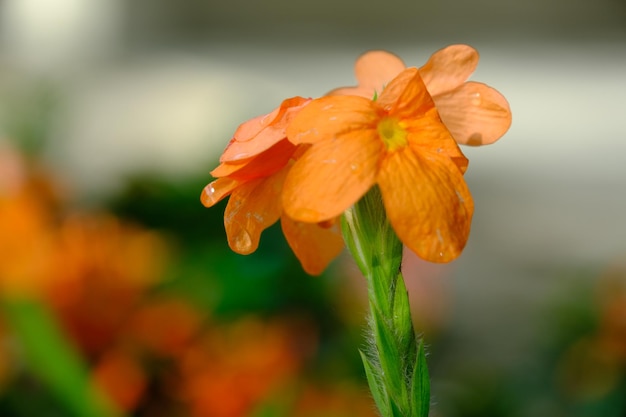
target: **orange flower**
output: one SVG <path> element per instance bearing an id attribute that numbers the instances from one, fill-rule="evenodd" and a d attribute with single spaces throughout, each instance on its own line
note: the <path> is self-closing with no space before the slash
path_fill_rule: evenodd
<path id="1" fill-rule="evenodd" d="M 323 386 L 310 384 L 305 386 L 303 391 L 298 397 L 293 409 L 289 415 L 298 417 L 331 416 L 353 416 L 374 417 L 379 415 L 376 411 L 371 395 L 366 394 L 361 387 L 354 385 L 347 381 L 342 381 L 334 386 Z"/>
<path id="2" fill-rule="evenodd" d="M 284 182 L 283 207 L 288 216 L 297 220 L 311 223 L 322 222 L 337 217 L 357 201 L 375 184 L 379 186 L 388 218 L 399 238 L 421 258 L 435 262 L 446 262 L 457 258 L 467 241 L 473 209 L 473 201 L 463 177 L 468 163 L 455 141 L 440 119 L 434 103 L 417 69 L 412 68 L 405 70 L 388 84 L 375 101 L 357 96 L 331 96 L 314 100 L 301 110 L 287 128 L 288 139 L 296 145 L 313 144 L 293 165 Z"/>
<path id="3" fill-rule="evenodd" d="M 493 143 L 507 131 L 511 123 L 511 112 L 507 101 L 498 91 L 482 83 L 466 81 L 476 68 L 479 58 L 478 51 L 467 45 L 451 45 L 434 53 L 425 65 L 418 69 L 428 91 L 432 97 L 442 120 L 457 142 L 466 145 L 484 145 Z M 382 91 L 385 85 L 406 68 L 400 57 L 384 51 L 370 51 L 361 56 L 355 64 L 355 71 L 359 86 L 342 88 L 331 91 L 329 95 L 357 95 L 369 98 Z"/>
<path id="4" fill-rule="evenodd" d="M 169 299 L 151 299 L 138 307 L 127 321 L 127 327 L 124 339 L 133 341 L 138 345 L 144 346 L 145 350 L 157 356 L 175 358 L 182 353 L 198 333 L 204 316 L 185 300 L 173 298 Z"/>
<path id="5" fill-rule="evenodd" d="M 135 409 L 140 402 L 146 391 L 148 386 L 148 378 L 145 371 L 132 353 L 119 349 L 112 349 L 105 352 L 92 371 L 91 378 L 95 386 L 104 393 L 111 402 L 117 407 L 125 411 L 131 411 Z"/>
<path id="6" fill-rule="evenodd" d="M 233 251 L 242 254 L 250 254 L 258 248 L 261 232 L 280 219 L 282 229 L 288 243 L 300 261 L 305 271 L 314 275 L 320 274 L 332 259 L 338 255 L 343 247 L 343 241 L 337 226 L 334 222 L 322 225 L 297 222 L 284 215 L 280 197 L 283 183 L 294 159 L 298 158 L 304 148 L 295 146 L 286 139 L 286 128 L 295 115 L 310 102 L 309 98 L 296 97 L 283 101 L 281 106 L 268 115 L 258 117 L 246 122 L 239 127 L 220 159 L 221 164 L 210 173 L 217 179 L 206 186 L 201 195 L 201 201 L 208 208 L 227 196 L 231 195 L 224 214 L 224 222 L 229 245 Z"/>
<path id="7" fill-rule="evenodd" d="M 156 233 L 122 221 L 115 217 L 105 215 L 76 215 L 66 218 L 57 233 L 55 252 L 49 278 L 52 283 L 45 293 L 47 303 L 52 307 L 66 332 L 76 345 L 90 358 L 98 355 L 110 346 L 140 301 L 151 288 L 161 280 L 167 257 L 167 245 L 161 236 Z"/>
<path id="8" fill-rule="evenodd" d="M 18 152 L 8 147 L 0 147 L 0 297 L 38 297 L 51 283 L 46 274 L 50 266 L 54 244 L 54 205 L 51 191 L 53 186 L 45 180 L 43 175 L 39 175 Z"/>
<path id="9" fill-rule="evenodd" d="M 190 409 L 189 415 L 196 417 L 235 417 L 250 416 L 260 403 L 274 392 L 292 381 L 299 371 L 307 358 L 308 350 L 302 349 L 304 340 L 310 349 L 311 336 L 316 343 L 316 336 L 307 321 L 298 320 L 290 321 L 263 321 L 252 316 L 224 326 L 208 329 L 180 358 L 181 381 L 178 385 L 179 394 Z"/>

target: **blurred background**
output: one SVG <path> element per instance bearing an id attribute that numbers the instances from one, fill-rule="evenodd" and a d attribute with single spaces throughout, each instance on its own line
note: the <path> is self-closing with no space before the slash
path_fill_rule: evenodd
<path id="1" fill-rule="evenodd" d="M 363 346 L 364 284 L 351 260 L 343 255 L 322 277 L 306 277 L 275 226 L 264 233 L 258 253 L 245 257 L 230 252 L 221 223 L 224 205 L 205 210 L 198 199 L 222 150 L 241 121 L 271 111 L 282 99 L 296 95 L 317 97 L 336 87 L 354 84 L 353 61 L 368 49 L 385 49 L 400 55 L 409 66 L 421 66 L 434 51 L 453 43 L 469 43 L 482 54 L 474 79 L 494 86 L 510 101 L 514 125 L 501 141 L 486 148 L 463 148 L 471 163 L 466 177 L 477 203 L 471 236 L 462 258 L 449 265 L 430 265 L 408 256 L 404 266 L 417 328 L 428 341 L 434 416 L 626 416 L 626 183 L 624 105 L 626 101 L 626 3 L 622 0 L 337 1 L 91 0 L 0 0 L 0 300 L 0 416 L 375 416 L 356 349 Z"/>

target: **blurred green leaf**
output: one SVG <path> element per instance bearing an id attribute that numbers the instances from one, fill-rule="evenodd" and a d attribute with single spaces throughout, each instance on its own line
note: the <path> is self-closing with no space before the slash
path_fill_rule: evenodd
<path id="1" fill-rule="evenodd" d="M 149 173 L 143 173 L 129 179 L 126 187 L 121 194 L 110 202 L 111 210 L 116 214 L 124 218 L 129 219 L 153 229 L 162 230 L 180 237 L 180 242 L 186 244 L 190 242 L 205 241 L 220 238 L 225 239 L 223 221 L 223 216 L 226 200 L 209 209 L 203 206 L 200 201 L 200 195 L 204 186 L 212 179 L 208 173 L 206 177 L 189 179 L 184 181 L 174 181 L 161 179 Z"/>
<path id="2" fill-rule="evenodd" d="M 73 348 L 64 336 L 49 311 L 43 305 L 33 301 L 19 300 L 6 300 L 3 305 L 9 323 L 18 338 L 27 363 L 28 370 L 50 390 L 67 409 L 68 414 L 77 417 L 109 417 L 119 415 L 95 390 L 89 379 L 88 370 L 80 356 Z"/>

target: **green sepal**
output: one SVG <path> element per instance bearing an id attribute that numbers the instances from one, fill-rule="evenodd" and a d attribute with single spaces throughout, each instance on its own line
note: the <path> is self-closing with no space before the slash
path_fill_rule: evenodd
<path id="1" fill-rule="evenodd" d="M 388 416 L 389 409 L 388 404 L 388 397 L 383 387 L 382 387 L 380 379 L 374 367 L 367 356 L 363 351 L 359 350 L 363 364 L 368 384 L 370 388 L 372 396 L 376 404 L 381 416 Z"/>
<path id="2" fill-rule="evenodd" d="M 403 358 L 394 337 L 393 330 L 386 325 L 383 318 L 374 316 L 373 321 L 376 343 L 378 351 L 380 366 L 384 376 L 383 381 L 387 392 L 390 398 L 396 400 L 402 408 L 407 408 L 402 406 L 408 406 L 408 394 L 406 385 L 404 372 L 402 368 Z"/>
<path id="3" fill-rule="evenodd" d="M 403 361 L 408 371 L 405 375 L 410 375 L 415 361 L 416 346 L 416 342 L 410 310 L 409 298 L 402 275 L 400 272 L 395 281 L 392 290 L 394 294 L 392 301 L 393 303 L 391 316 L 393 321 L 393 327 L 398 346 L 401 346 L 400 350 L 408 356 L 403 357 Z"/>
<path id="4" fill-rule="evenodd" d="M 392 399 L 394 398 L 390 398 L 390 405 L 389 409 L 390 411 L 389 416 L 392 417 L 405 417 L 405 415 L 402 410 L 400 406 Z"/>
<path id="5" fill-rule="evenodd" d="M 413 417 L 428 417 L 430 406 L 430 380 L 426 360 L 424 345 L 423 340 L 419 344 L 414 370 L 411 383 L 411 409 Z"/>
<path id="6" fill-rule="evenodd" d="M 342 230 L 346 245 L 356 261 L 363 274 L 369 280 L 375 277 L 394 277 L 399 270 L 402 258 L 402 244 L 396 235 L 386 217 L 381 195 L 379 188 L 375 186 L 342 216 Z"/>
<path id="7" fill-rule="evenodd" d="M 357 230 L 358 226 L 358 222 L 355 218 L 355 214 L 352 210 L 348 210 L 341 218 L 341 226 L 345 244 L 363 274 L 367 277 L 372 272 L 370 272 L 368 259 L 361 244 L 361 239 L 359 231 Z"/>

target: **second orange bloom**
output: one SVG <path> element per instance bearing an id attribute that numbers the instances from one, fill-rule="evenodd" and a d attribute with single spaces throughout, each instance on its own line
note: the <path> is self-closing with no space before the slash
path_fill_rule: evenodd
<path id="1" fill-rule="evenodd" d="M 395 231 L 402 242 L 423 259 L 434 262 L 448 262 L 459 256 L 468 238 L 473 210 L 473 201 L 463 176 L 468 163 L 451 134 L 442 122 L 417 68 L 404 69 L 374 100 L 356 96 L 331 96 L 314 100 L 301 110 L 287 128 L 288 139 L 295 145 L 308 144 L 313 145 L 294 164 L 286 177 L 282 194 L 285 213 L 292 219 L 309 223 L 319 223 L 337 217 L 355 203 L 371 188 L 376 185 L 380 188 L 386 213 Z"/>

